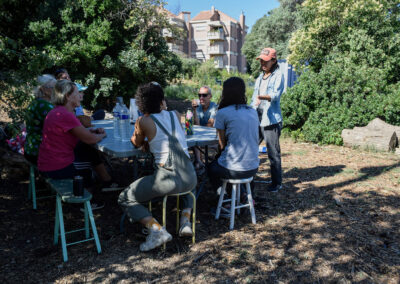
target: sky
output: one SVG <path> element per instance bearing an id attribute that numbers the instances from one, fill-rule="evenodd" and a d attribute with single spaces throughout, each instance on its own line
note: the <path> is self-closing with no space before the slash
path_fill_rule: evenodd
<path id="1" fill-rule="evenodd" d="M 252 27 L 258 19 L 265 15 L 269 11 L 279 6 L 279 0 L 207 0 L 165 0 L 169 4 L 165 7 L 174 14 L 178 14 L 182 11 L 186 11 L 191 12 L 191 18 L 197 15 L 200 11 L 211 10 L 211 6 L 215 6 L 215 9 L 220 10 L 233 18 L 238 20 L 241 13 L 243 10 L 245 17 L 245 23 L 249 28 L 248 32 L 250 32 Z"/>

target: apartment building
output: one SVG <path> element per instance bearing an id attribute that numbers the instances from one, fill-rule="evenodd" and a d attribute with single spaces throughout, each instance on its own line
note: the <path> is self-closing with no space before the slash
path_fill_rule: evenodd
<path id="1" fill-rule="evenodd" d="M 183 31 L 179 36 L 175 35 L 169 30 L 163 30 L 163 36 L 165 37 L 170 50 L 188 58 L 195 58 L 201 61 L 212 60 L 214 61 L 216 68 L 225 69 L 229 71 L 233 71 L 246 72 L 246 60 L 241 50 L 248 27 L 245 24 L 245 17 L 243 11 L 239 18 L 239 21 L 216 9 L 212 5 L 211 10 L 201 12 L 192 19 L 190 18 L 191 12 L 181 12 L 179 16 L 167 11 L 167 15 L 171 24 L 179 28 Z"/>

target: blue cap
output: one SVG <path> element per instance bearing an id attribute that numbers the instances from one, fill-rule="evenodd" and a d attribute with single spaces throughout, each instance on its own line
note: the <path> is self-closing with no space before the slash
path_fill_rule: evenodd
<path id="1" fill-rule="evenodd" d="M 75 83 L 75 84 L 77 87 L 79 92 L 85 91 L 88 87 L 82 85 L 78 83 Z"/>

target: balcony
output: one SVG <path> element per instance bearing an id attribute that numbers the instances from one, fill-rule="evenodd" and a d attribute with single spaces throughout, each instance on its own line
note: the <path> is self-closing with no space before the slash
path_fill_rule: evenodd
<path id="1" fill-rule="evenodd" d="M 207 39 L 210 40 L 224 40 L 224 32 L 222 31 L 211 31 L 207 33 Z"/>
<path id="2" fill-rule="evenodd" d="M 220 21 L 211 21 L 207 24 L 210 26 L 215 27 L 223 27 L 223 23 Z"/>
<path id="3" fill-rule="evenodd" d="M 223 45 L 213 45 L 209 47 L 208 48 L 208 54 L 211 55 L 220 55 L 224 54 L 224 50 Z"/>
<path id="4" fill-rule="evenodd" d="M 222 69 L 224 66 L 223 61 L 223 57 L 221 56 L 217 56 L 219 57 L 214 57 L 214 60 L 215 68 Z"/>
<path id="5" fill-rule="evenodd" d="M 162 36 L 165 38 L 173 38 L 173 35 L 172 31 L 171 31 L 168 29 L 163 29 L 162 32 Z"/>

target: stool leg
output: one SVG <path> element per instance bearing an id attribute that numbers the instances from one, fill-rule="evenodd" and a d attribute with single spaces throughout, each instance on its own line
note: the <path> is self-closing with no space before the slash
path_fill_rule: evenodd
<path id="1" fill-rule="evenodd" d="M 100 243 L 98 236 L 96 227 L 90 203 L 90 201 L 85 201 L 85 206 L 88 212 L 90 222 L 93 234 L 94 237 L 97 250 L 97 251 L 100 255 L 101 252 L 101 248 Z"/>
<path id="2" fill-rule="evenodd" d="M 63 258 L 64 262 L 66 262 L 68 261 L 68 257 L 66 245 L 65 229 L 64 228 L 63 215 L 62 208 L 61 199 L 59 195 L 57 195 L 57 200 L 56 198 L 57 206 L 56 206 L 58 213 L 59 227 L 60 231 L 62 248 L 63 254 Z"/>
<path id="3" fill-rule="evenodd" d="M 222 186 L 219 199 L 218 204 L 216 211 L 215 219 L 218 220 L 219 218 L 222 205 L 224 196 L 225 194 L 225 190 L 227 183 L 228 182 L 224 181 Z"/>
<path id="4" fill-rule="evenodd" d="M 256 224 L 256 219 L 254 205 L 253 199 L 252 197 L 250 183 L 246 183 L 247 196 L 250 210 L 252 221 L 253 224 Z"/>
<path id="5" fill-rule="evenodd" d="M 168 195 L 164 196 L 163 201 L 162 216 L 163 222 L 163 226 L 166 230 L 166 207 L 167 199 Z M 166 243 L 164 243 L 163 245 L 163 249 L 165 252 L 166 247 Z"/>
<path id="6" fill-rule="evenodd" d="M 240 206 L 241 202 L 240 203 L 241 188 L 241 184 L 237 184 L 237 188 L 236 201 L 236 206 Z M 236 210 L 238 215 L 240 215 L 240 208 L 237 208 Z"/>
<path id="7" fill-rule="evenodd" d="M 179 232 L 179 210 L 180 212 L 179 207 L 179 196 L 177 196 L 177 203 L 176 208 L 177 206 L 176 225 L 176 234 L 180 233 Z"/>
<path id="8" fill-rule="evenodd" d="M 237 184 L 232 184 L 231 204 L 230 213 L 230 230 L 233 230 L 234 226 L 235 211 L 236 197 Z"/>
<path id="9" fill-rule="evenodd" d="M 34 167 L 31 166 L 30 169 L 30 176 L 31 192 L 33 205 L 33 209 L 37 209 L 36 201 L 36 197 L 35 180 L 35 176 Z"/>
<path id="10" fill-rule="evenodd" d="M 121 217 L 120 224 L 120 233 L 124 233 L 125 232 L 124 227 L 124 221 L 127 214 L 126 213 L 125 211 Z"/>
<path id="11" fill-rule="evenodd" d="M 192 218 L 192 229 L 193 233 L 192 238 L 192 243 L 195 244 L 195 231 L 196 215 L 196 199 L 195 195 L 191 192 L 188 194 L 190 194 L 193 200 Z"/>
<path id="12" fill-rule="evenodd" d="M 151 201 L 149 201 L 148 205 L 148 209 L 151 213 L 152 211 L 152 205 Z"/>
<path id="13" fill-rule="evenodd" d="M 28 199 L 29 201 L 32 197 L 32 171 L 33 167 L 31 165 L 30 168 L 29 182 L 28 191 Z"/>
<path id="14" fill-rule="evenodd" d="M 54 245 L 57 245 L 58 244 L 59 232 L 59 225 L 58 208 L 58 204 L 56 201 L 55 218 L 54 235 L 53 241 Z"/>
<path id="15" fill-rule="evenodd" d="M 84 207 L 84 213 L 85 229 L 85 236 L 87 240 L 89 237 L 89 227 L 88 214 L 88 210 L 85 202 Z"/>

